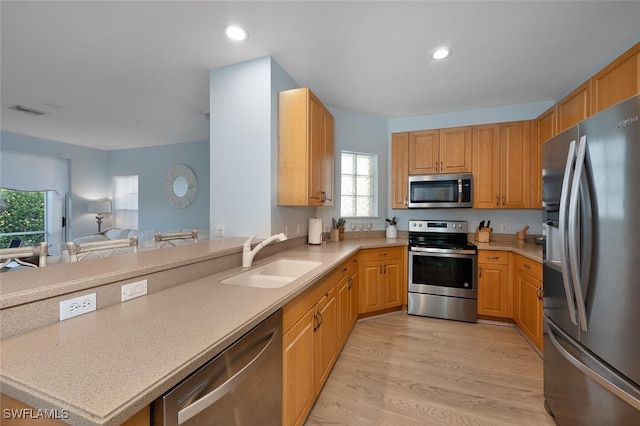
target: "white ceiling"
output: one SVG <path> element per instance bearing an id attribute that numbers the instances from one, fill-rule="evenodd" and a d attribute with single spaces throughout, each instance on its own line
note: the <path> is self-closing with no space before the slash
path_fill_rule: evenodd
<path id="1" fill-rule="evenodd" d="M 94 1 L 72 2 L 52 1 L 34 2 L 1 1 L 1 126 L 3 130 L 103 149 L 120 149 L 209 139 L 209 125 L 202 113 L 209 108 L 209 70 L 264 56 L 271 55 L 300 85 L 312 88 L 326 105 L 388 117 L 412 116 L 497 106 L 556 100 L 640 39 L 640 1 L 623 2 L 611 1 L 508 1 L 316 2 L 236 2 L 152 1 L 124 2 Z M 240 44 L 226 40 L 222 28 L 230 23 L 242 24 L 249 32 L 249 39 Z M 428 54 L 441 44 L 453 47 L 453 57 L 441 63 L 430 62 Z M 38 118 L 8 109 L 15 103 L 47 112 Z"/>

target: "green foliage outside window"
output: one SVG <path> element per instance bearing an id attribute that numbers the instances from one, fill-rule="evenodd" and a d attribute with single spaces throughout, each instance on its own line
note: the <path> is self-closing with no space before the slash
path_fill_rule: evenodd
<path id="1" fill-rule="evenodd" d="M 0 247 L 4 248 L 9 247 L 10 240 L 17 238 L 24 240 L 23 246 L 31 246 L 44 241 L 45 219 L 45 192 L 30 192 L 11 190 L 0 187 L 0 234 L 8 233 L 37 231 L 42 233 L 31 235 L 0 236 Z"/>

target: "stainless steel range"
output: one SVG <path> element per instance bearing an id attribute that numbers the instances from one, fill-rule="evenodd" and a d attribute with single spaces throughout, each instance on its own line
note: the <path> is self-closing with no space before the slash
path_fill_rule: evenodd
<path id="1" fill-rule="evenodd" d="M 467 240 L 468 223 L 465 221 L 423 220 L 409 220 L 409 255 L 408 314 L 472 322 L 477 322 L 477 247 Z"/>

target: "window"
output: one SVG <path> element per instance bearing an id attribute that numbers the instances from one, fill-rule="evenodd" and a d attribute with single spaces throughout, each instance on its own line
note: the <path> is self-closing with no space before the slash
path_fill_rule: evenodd
<path id="1" fill-rule="evenodd" d="M 350 152 L 346 151 L 342 151 L 341 156 L 341 217 L 370 217 L 377 216 L 377 156 L 372 154 Z"/>
<path id="2" fill-rule="evenodd" d="M 45 241 L 46 232 L 45 225 L 46 211 L 45 192 L 41 191 L 21 191 L 2 188 L 0 191 L 0 247 L 5 248 L 10 246 L 12 240 L 18 241 L 23 246 L 33 246 Z"/>
<path id="3" fill-rule="evenodd" d="M 113 207 L 114 213 L 113 222 L 113 226 L 117 228 L 132 229 L 138 229 L 138 175 L 132 176 L 115 176 L 113 179 L 114 196 L 113 194 Z"/>

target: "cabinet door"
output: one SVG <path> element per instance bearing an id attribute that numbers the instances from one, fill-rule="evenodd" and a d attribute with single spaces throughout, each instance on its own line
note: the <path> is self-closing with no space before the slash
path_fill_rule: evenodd
<path id="1" fill-rule="evenodd" d="M 538 348 L 542 349 L 542 339 L 543 335 L 542 328 L 542 300 L 541 302 L 542 283 L 538 280 L 521 271 L 517 271 L 516 276 L 517 299 L 516 308 L 516 322 L 527 336 L 535 343 Z"/>
<path id="2" fill-rule="evenodd" d="M 542 144 L 552 137 L 556 134 L 555 127 L 556 129 L 556 108 L 553 106 L 538 117 L 534 122 L 534 126 L 532 135 L 531 168 L 532 180 L 533 184 L 531 194 L 531 208 L 542 208 Z"/>
<path id="3" fill-rule="evenodd" d="M 383 308 L 389 308 L 401 306 L 403 301 L 402 288 L 403 288 L 401 279 L 403 269 L 400 261 L 386 261 L 382 266 L 382 272 L 381 289 L 382 293 L 381 297 L 383 301 Z"/>
<path id="4" fill-rule="evenodd" d="M 587 81 L 564 98 L 557 103 L 558 125 L 558 133 L 574 125 L 588 117 L 590 113 L 590 81 Z"/>
<path id="5" fill-rule="evenodd" d="M 323 184 L 321 196 L 323 206 L 334 206 L 334 195 L 333 191 L 334 185 L 334 119 L 330 112 L 325 108 L 323 107 L 324 126 L 323 139 L 322 165 L 323 177 Z"/>
<path id="6" fill-rule="evenodd" d="M 391 201 L 393 209 L 407 209 L 408 195 L 409 156 L 409 132 L 395 133 L 392 136 L 392 174 Z"/>
<path id="7" fill-rule="evenodd" d="M 381 263 L 377 261 L 372 261 L 370 262 L 362 262 L 361 264 L 359 286 L 359 313 L 366 313 L 382 309 L 383 304 L 380 295 L 381 275 L 380 271 Z"/>
<path id="8" fill-rule="evenodd" d="M 472 170 L 472 126 L 463 126 L 465 127 L 446 128 L 440 130 L 439 141 L 439 160 L 440 162 L 439 173 L 470 173 Z"/>
<path id="9" fill-rule="evenodd" d="M 428 130 L 412 132 L 409 133 L 409 175 L 435 174 L 439 172 L 439 162 L 438 158 L 439 140 L 439 130 Z"/>
<path id="10" fill-rule="evenodd" d="M 315 359 L 314 364 L 316 393 L 319 393 L 323 385 L 328 377 L 337 357 L 337 347 L 338 339 L 337 335 L 338 325 L 338 320 L 336 291 L 335 287 L 318 303 L 316 312 L 317 316 L 314 339 L 314 355 Z"/>
<path id="11" fill-rule="evenodd" d="M 315 397 L 313 355 L 314 328 L 315 324 L 314 310 L 310 310 L 307 314 L 300 319 L 283 337 L 283 425 L 297 425 L 302 424 L 313 404 Z"/>
<path id="12" fill-rule="evenodd" d="M 324 166 L 323 161 L 325 145 L 324 143 L 325 137 L 325 117 L 322 104 L 312 93 L 309 93 L 309 113 L 310 117 L 309 122 L 310 141 L 309 176 L 309 205 L 313 205 L 317 206 L 322 205 L 322 193 L 324 189 Z"/>
<path id="13" fill-rule="evenodd" d="M 594 114 L 603 110 L 636 94 L 640 93 L 640 43 L 638 43 L 598 73 L 591 78 L 592 84 L 591 113 Z"/>
<path id="14" fill-rule="evenodd" d="M 531 144 L 530 146 L 531 126 L 530 121 L 520 121 L 516 122 L 501 123 L 501 184 L 500 207 L 513 209 L 516 208 L 529 208 L 531 183 L 530 166 Z"/>
<path id="15" fill-rule="evenodd" d="M 510 299 L 508 269 L 508 265 L 504 264 L 484 264 L 478 263 L 478 314 L 503 318 L 509 318 L 512 316 Z"/>
<path id="16" fill-rule="evenodd" d="M 488 124 L 490 125 L 473 126 L 472 146 L 473 148 L 473 166 L 472 170 L 473 176 L 473 206 L 476 208 L 499 208 L 500 198 L 500 124 Z"/>
<path id="17" fill-rule="evenodd" d="M 338 348 L 341 349 L 346 342 L 348 336 L 357 318 L 358 309 L 357 300 L 357 282 L 356 284 L 357 275 L 353 273 L 353 275 L 343 278 L 337 286 L 338 322 Z"/>

